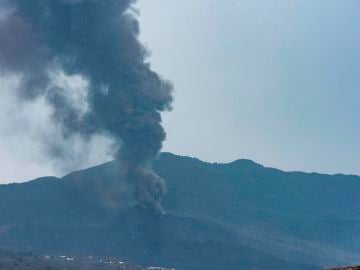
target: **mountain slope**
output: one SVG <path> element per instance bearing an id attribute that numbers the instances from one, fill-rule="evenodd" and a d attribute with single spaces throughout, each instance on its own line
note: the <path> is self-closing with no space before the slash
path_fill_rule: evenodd
<path id="1" fill-rule="evenodd" d="M 27 247 L 45 251 L 70 250 L 74 252 L 122 253 L 141 262 L 157 261 L 171 266 L 171 262 L 184 269 L 202 269 L 201 265 L 209 267 L 218 264 L 217 269 L 229 269 L 246 261 L 249 268 L 259 269 L 265 264 L 281 269 L 312 269 L 301 264 L 316 264 L 320 266 L 342 264 L 353 264 L 360 261 L 360 212 L 358 198 L 360 194 L 360 180 L 357 176 L 309 174 L 297 172 L 286 172 L 262 166 L 248 160 L 240 160 L 227 164 L 210 164 L 196 159 L 164 153 L 155 165 L 156 171 L 167 180 L 168 190 L 163 203 L 168 214 L 159 219 L 146 219 L 147 214 L 137 209 L 129 208 L 119 166 L 114 162 L 70 174 L 61 179 L 48 177 L 25 183 L 0 186 L 0 245 L 10 247 Z M 147 228 L 161 228 L 160 232 L 147 231 Z M 181 265 L 189 261 L 194 262 L 191 266 Z M 149 222 L 155 222 L 150 226 L 144 226 Z"/>
<path id="2" fill-rule="evenodd" d="M 165 208 L 177 214 L 188 216 L 199 216 L 215 220 L 237 232 L 242 242 L 292 260 L 312 262 L 317 264 L 359 262 L 360 238 L 360 180 L 359 176 L 333 175 L 326 175 L 313 173 L 287 172 L 265 167 L 248 160 L 240 160 L 227 164 L 217 164 L 205 163 L 193 158 L 180 157 L 169 154 L 164 154 L 156 165 L 156 169 L 160 175 L 168 180 L 169 192 L 166 196 L 164 202 Z"/>
<path id="3" fill-rule="evenodd" d="M 5 248 L 19 248 L 33 251 L 40 254 L 94 254 L 98 256 L 116 256 L 147 265 L 159 265 L 182 270 L 219 269 L 261 269 L 266 266 L 274 269 L 313 270 L 318 268 L 307 265 L 287 261 L 239 244 L 231 231 L 225 230 L 216 223 L 202 219 L 178 217 L 170 214 L 160 216 L 139 207 L 125 209 L 107 225 L 76 225 L 60 226 L 45 224 L 23 224 L 12 227 L 3 237 L 0 242 Z"/>

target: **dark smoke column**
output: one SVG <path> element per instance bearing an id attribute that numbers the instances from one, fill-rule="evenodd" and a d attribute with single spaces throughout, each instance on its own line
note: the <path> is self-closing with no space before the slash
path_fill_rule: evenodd
<path id="1" fill-rule="evenodd" d="M 1 8 L 6 8 L 10 13 L 6 19 L 0 21 L 0 66 L 3 71 L 24 74 L 19 95 L 23 100 L 30 100 L 44 95 L 54 108 L 54 120 L 63 126 L 64 137 L 79 134 L 85 139 L 99 132 L 108 134 L 115 138 L 118 144 L 117 158 L 125 169 L 125 174 L 134 191 L 134 195 L 137 203 L 147 208 L 161 210 L 160 200 L 166 189 L 163 180 L 152 171 L 151 165 L 161 149 L 165 136 L 161 121 L 160 111 L 169 110 L 172 99 L 170 84 L 159 77 L 146 62 L 147 52 L 138 40 L 139 25 L 135 17 L 129 11 L 135 1 L 129 0 L 0 0 Z M 69 75 L 80 74 L 89 81 L 89 90 L 88 101 L 90 109 L 84 116 L 79 117 L 77 112 L 67 101 L 61 90 L 51 86 L 49 71 L 59 68 Z"/>

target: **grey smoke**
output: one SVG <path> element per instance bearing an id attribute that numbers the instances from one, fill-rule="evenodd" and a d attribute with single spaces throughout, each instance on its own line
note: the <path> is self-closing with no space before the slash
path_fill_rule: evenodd
<path id="1" fill-rule="evenodd" d="M 94 136 L 104 136 L 113 138 L 116 159 L 120 162 L 129 184 L 133 186 L 135 198 L 138 204 L 148 208 L 161 209 L 161 198 L 166 190 L 164 181 L 152 171 L 151 165 L 161 149 L 165 136 L 161 121 L 160 111 L 171 109 L 171 85 L 152 70 L 146 60 L 147 52 L 138 40 L 139 26 L 135 16 L 130 11 L 135 1 L 127 0 L 0 0 L 0 70 L 2 74 L 15 74 L 20 78 L 18 87 L 14 91 L 21 102 L 33 102 L 42 97 L 52 109 L 52 121 L 59 127 L 58 131 L 63 139 L 68 142 L 75 138 L 80 138 L 85 142 L 93 141 Z M 49 156 L 63 160 L 71 160 L 68 149 L 72 146 L 65 144 L 55 144 L 50 137 L 46 142 Z M 79 89 L 66 85 L 69 80 L 76 81 Z"/>

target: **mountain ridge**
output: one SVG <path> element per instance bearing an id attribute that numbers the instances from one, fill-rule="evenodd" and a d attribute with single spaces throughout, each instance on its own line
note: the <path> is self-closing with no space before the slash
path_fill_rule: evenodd
<path id="1" fill-rule="evenodd" d="M 336 175 L 290 172 L 265 167 L 248 160 L 239 160 L 225 164 L 203 162 L 198 159 L 163 153 L 154 165 L 155 171 L 167 181 L 168 192 L 163 199 L 163 205 L 168 214 L 164 227 L 168 232 L 163 243 L 175 249 L 180 248 L 186 254 L 186 248 L 202 244 L 201 249 L 214 251 L 215 246 L 233 249 L 235 256 L 241 257 L 241 253 L 237 253 L 236 245 L 247 248 L 250 258 L 254 252 L 264 259 L 263 252 L 275 258 L 308 265 L 326 266 L 359 264 L 360 216 L 358 198 L 360 194 L 360 184 L 359 177 Z M 115 217 L 127 209 L 121 188 L 114 190 L 123 180 L 116 162 L 109 162 L 102 165 L 71 173 L 61 178 L 47 177 L 21 184 L 7 185 L 0 185 L 0 229 L 10 224 L 15 224 L 24 231 L 9 230 L 0 235 L 0 246 L 10 239 L 16 247 L 20 235 L 39 231 L 40 227 L 49 232 L 44 239 L 51 242 L 51 231 L 57 231 L 61 235 L 78 235 L 78 239 L 87 239 L 85 232 L 90 232 L 97 228 L 101 228 L 99 234 L 105 239 L 99 239 L 99 243 L 103 243 L 114 230 L 106 229 Z M 200 232 L 204 228 L 204 237 L 192 243 L 188 241 Z M 146 253 L 147 247 L 137 237 L 139 250 Z M 212 235 L 218 235 L 216 244 L 205 244 L 212 239 Z M 184 236 L 175 241 L 172 235 Z M 29 246 L 38 240 L 29 239 Z M 171 256 L 159 251 L 162 256 Z M 194 258 L 195 252 L 187 255 Z M 70 228 L 84 228 L 71 231 Z M 71 237 L 64 237 L 71 242 Z M 166 259 L 158 257 L 159 261 Z M 229 234 L 233 236 L 224 237 Z"/>
<path id="2" fill-rule="evenodd" d="M 346 176 L 355 177 L 359 179 L 360 181 L 360 175 L 349 173 L 344 173 L 340 172 L 334 173 L 326 173 L 318 171 L 310 171 L 296 170 L 298 169 L 292 170 L 288 170 L 277 168 L 273 166 L 271 166 L 265 165 L 248 158 L 240 158 L 227 162 L 211 162 L 205 161 L 196 157 L 192 157 L 184 155 L 175 154 L 170 152 L 163 152 L 159 155 L 165 156 L 181 158 L 189 159 L 198 161 L 205 164 L 216 165 L 249 165 L 255 167 L 274 170 L 286 173 L 291 173 L 312 174 L 320 175 L 333 176 Z"/>
<path id="3" fill-rule="evenodd" d="M 162 152 L 159 156 L 167 156 L 188 159 L 205 164 L 212 165 L 223 165 L 234 166 L 238 165 L 242 166 L 246 165 L 251 166 L 255 168 L 261 168 L 275 170 L 280 172 L 289 173 L 296 173 L 308 175 L 314 174 L 316 175 L 337 176 L 341 176 L 356 177 L 360 182 L 360 175 L 349 173 L 344 173 L 340 172 L 336 173 L 327 173 L 315 171 L 289 170 L 282 169 L 271 166 L 264 165 L 255 161 L 251 159 L 245 158 L 239 158 L 232 161 L 226 162 L 211 162 L 200 159 L 199 158 L 176 154 L 169 152 Z M 55 180 L 65 178 L 70 176 L 78 172 L 86 171 L 89 169 L 94 169 L 99 168 L 104 166 L 108 166 L 115 162 L 114 160 L 106 162 L 93 166 L 76 170 L 68 173 L 62 176 L 55 176 L 51 175 L 38 177 L 31 180 L 25 180 L 18 182 L 0 183 L 0 186 L 6 185 L 26 183 L 34 181 L 39 181 L 43 179 L 52 178 Z"/>

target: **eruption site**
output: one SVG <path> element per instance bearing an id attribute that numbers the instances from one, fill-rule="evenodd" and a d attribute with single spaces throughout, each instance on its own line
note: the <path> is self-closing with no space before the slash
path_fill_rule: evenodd
<path id="1" fill-rule="evenodd" d="M 133 193 L 133 197 L 137 204 L 149 209 L 161 210 L 161 197 L 167 191 L 164 182 L 152 169 L 152 163 L 161 149 L 166 135 L 161 124 L 161 111 L 171 110 L 172 94 L 172 86 L 151 69 L 147 61 L 147 50 L 139 43 L 139 25 L 133 10 L 134 0 L 0 0 L 0 71 L 2 76 L 14 74 L 20 78 L 18 86 L 14 91 L 21 102 L 26 103 L 42 98 L 52 107 L 52 121 L 61 128 L 61 135 L 66 141 L 78 136 L 84 141 L 89 141 L 95 136 L 102 135 L 111 137 L 115 141 L 114 156 L 124 170 L 124 174 Z M 47 143 L 47 150 L 49 157 L 56 158 L 71 159 L 65 150 L 72 145 L 58 145 L 48 138 Z M 66 83 L 69 79 L 78 87 L 68 87 Z"/>

